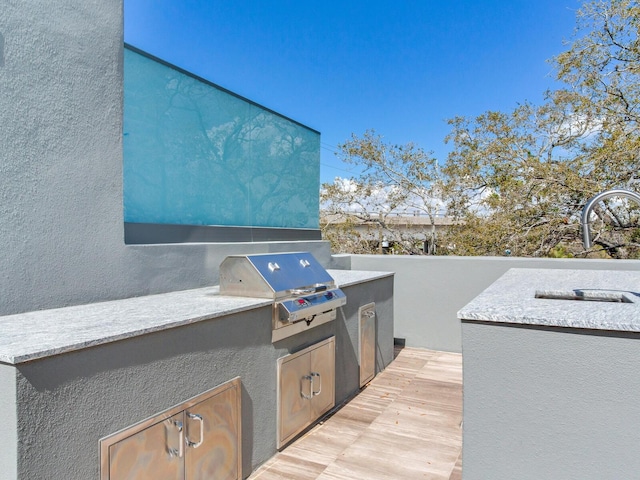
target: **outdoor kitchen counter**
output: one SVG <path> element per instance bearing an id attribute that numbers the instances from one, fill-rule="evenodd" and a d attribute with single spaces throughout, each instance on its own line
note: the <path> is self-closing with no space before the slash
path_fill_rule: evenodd
<path id="1" fill-rule="evenodd" d="M 272 299 L 251 298 L 220 295 L 218 286 L 82 305 L 4 316 L 0 316 L 0 362 L 16 364 L 159 331 L 271 305 Z M 340 288 L 394 275 L 389 272 L 328 270 Z"/>
<path id="2" fill-rule="evenodd" d="M 640 353 L 640 272 L 539 269 L 511 269 L 457 313 L 462 324 L 464 474 L 466 478 L 501 480 L 546 478 L 553 479 L 569 478 L 590 479 L 613 478 L 637 478 L 640 467 L 637 445 L 640 417 L 637 400 L 640 395 L 640 378 L 637 374 L 638 357 Z"/>
<path id="3" fill-rule="evenodd" d="M 630 271 L 601 271 L 546 269 L 511 269 L 473 300 L 458 312 L 458 318 L 467 321 L 475 321 L 614 331 L 640 332 L 640 272 Z M 592 300 L 548 298 L 550 297 L 571 297 L 572 295 L 583 296 Z M 604 301 L 608 299 L 623 299 L 623 302 Z M 536 293 L 541 294 L 547 298 L 536 298 Z"/>

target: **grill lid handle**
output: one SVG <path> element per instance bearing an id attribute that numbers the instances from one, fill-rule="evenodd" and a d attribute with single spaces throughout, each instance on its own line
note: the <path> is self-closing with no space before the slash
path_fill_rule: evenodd
<path id="1" fill-rule="evenodd" d="M 289 292 L 294 295 L 302 295 L 315 293 L 328 290 L 326 285 L 316 285 L 315 287 L 296 289 L 290 289 Z"/>

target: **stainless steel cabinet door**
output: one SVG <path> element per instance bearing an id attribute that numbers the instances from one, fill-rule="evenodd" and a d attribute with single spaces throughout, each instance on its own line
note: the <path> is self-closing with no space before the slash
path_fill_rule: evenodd
<path id="1" fill-rule="evenodd" d="M 312 378 L 310 374 L 310 366 L 308 353 L 301 355 L 292 355 L 279 359 L 278 378 L 278 446 L 282 445 L 306 427 L 310 421 L 312 390 Z"/>
<path id="2" fill-rule="evenodd" d="M 183 416 L 181 413 L 150 426 L 141 431 L 114 444 L 109 447 L 109 480 L 145 480 L 152 479 L 175 480 L 185 480 L 184 469 L 184 443 Z"/>
<path id="3" fill-rule="evenodd" d="M 317 419 L 321 415 L 331 409 L 335 403 L 335 336 L 325 340 L 297 352 L 278 359 L 278 429 L 277 446 L 280 448 Z"/>
<path id="4" fill-rule="evenodd" d="M 108 436 L 100 440 L 101 480 L 240 480 L 242 476 L 241 421 L 241 377 L 236 378 L 202 393 L 182 403 Z"/>
<path id="5" fill-rule="evenodd" d="M 186 464 L 187 480 L 235 480 L 240 478 L 240 457 L 239 453 L 240 425 L 239 413 L 240 390 L 238 385 L 229 388 L 185 410 L 186 442 Z"/>
<path id="6" fill-rule="evenodd" d="M 374 378 L 375 374 L 376 321 L 375 310 L 375 303 L 371 303 L 363 306 L 359 310 L 359 339 L 360 345 L 359 350 L 360 372 L 360 388 Z"/>
<path id="7" fill-rule="evenodd" d="M 310 374 L 312 378 L 311 421 L 313 421 L 333 407 L 335 403 L 335 341 L 331 341 L 310 351 Z"/>

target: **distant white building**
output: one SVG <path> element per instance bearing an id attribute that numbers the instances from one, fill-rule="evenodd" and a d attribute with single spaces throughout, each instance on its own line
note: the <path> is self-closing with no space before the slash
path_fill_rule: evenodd
<path id="1" fill-rule="evenodd" d="M 368 212 L 360 212 L 337 214 L 326 214 L 321 213 L 320 219 L 321 229 L 325 232 L 340 229 L 349 230 L 362 241 L 367 241 L 371 243 L 372 249 L 376 249 L 381 253 L 392 253 L 395 245 L 401 243 L 406 246 L 411 245 L 410 250 L 419 250 L 425 253 L 429 252 L 433 253 L 433 246 L 430 250 L 434 237 L 437 238 L 439 233 L 455 224 L 456 220 L 450 217 L 438 216 L 432 217 L 417 214 L 411 215 L 391 213 L 387 214 Z"/>

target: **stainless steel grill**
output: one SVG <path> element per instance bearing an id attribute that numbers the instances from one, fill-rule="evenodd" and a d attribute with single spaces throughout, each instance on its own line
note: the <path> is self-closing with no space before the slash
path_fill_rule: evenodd
<path id="1" fill-rule="evenodd" d="M 266 298 L 273 299 L 273 328 L 272 341 L 276 341 L 335 319 L 336 309 L 346 303 L 346 296 L 335 284 L 334 280 L 312 255 L 307 252 L 247 255 L 228 256 L 220 265 L 220 294 L 227 295 Z"/>

